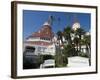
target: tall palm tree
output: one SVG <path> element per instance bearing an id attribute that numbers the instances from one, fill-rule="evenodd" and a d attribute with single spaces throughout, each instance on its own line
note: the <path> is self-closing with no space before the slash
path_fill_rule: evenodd
<path id="1" fill-rule="evenodd" d="M 62 32 L 60 31 L 57 32 L 58 39 L 60 42 L 60 39 L 63 44 L 62 36 Z"/>
<path id="2" fill-rule="evenodd" d="M 78 37 L 75 37 L 73 41 L 76 47 L 76 51 L 78 52 L 78 51 L 79 39 Z"/>
<path id="3" fill-rule="evenodd" d="M 62 36 L 62 32 L 60 31 L 59 31 L 56 33 L 58 37 L 58 46 L 56 48 L 56 52 L 57 50 L 56 55 L 56 63 L 58 67 L 62 62 L 62 58 L 61 60 L 62 57 L 61 50 L 60 44 L 61 46 L 60 41 L 60 39 L 63 44 Z"/>
<path id="4" fill-rule="evenodd" d="M 72 31 L 70 26 L 69 26 L 65 28 L 64 31 L 64 36 L 65 38 L 68 42 L 68 44 L 72 44 L 71 37 L 71 33 Z"/>
<path id="5" fill-rule="evenodd" d="M 89 62 L 89 66 L 91 66 L 91 44 L 90 46 L 91 42 L 91 36 L 89 35 L 85 35 L 84 37 L 84 41 L 86 46 L 87 54 L 88 52 Z"/>
<path id="6" fill-rule="evenodd" d="M 76 36 L 79 37 L 79 50 L 81 50 L 81 42 L 80 44 L 82 37 L 82 35 L 86 34 L 85 33 L 84 29 L 80 28 L 78 28 L 75 32 Z"/>

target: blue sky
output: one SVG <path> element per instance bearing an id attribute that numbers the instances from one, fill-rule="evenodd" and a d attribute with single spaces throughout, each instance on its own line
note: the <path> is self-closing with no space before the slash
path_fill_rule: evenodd
<path id="1" fill-rule="evenodd" d="M 47 21 L 49 16 L 51 15 L 51 16 L 55 17 L 55 20 L 53 21 L 52 28 L 53 32 L 55 32 L 55 33 L 60 30 L 60 31 L 64 31 L 62 30 L 69 25 L 70 26 L 72 26 L 73 23 L 76 18 L 79 22 L 81 26 L 85 31 L 89 31 L 90 29 L 91 24 L 90 26 L 91 22 L 90 24 L 91 16 L 91 14 L 87 13 L 78 13 L 72 12 L 74 13 L 66 12 L 57 12 L 43 11 L 39 11 L 27 10 L 23 10 L 23 35 L 24 39 L 26 38 L 34 32 L 38 31 L 42 26 L 44 23 L 45 22 Z M 61 21 L 58 21 L 58 17 L 60 20 Z"/>

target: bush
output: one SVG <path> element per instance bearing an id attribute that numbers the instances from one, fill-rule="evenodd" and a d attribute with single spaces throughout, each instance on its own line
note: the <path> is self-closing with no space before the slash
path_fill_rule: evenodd
<path id="1" fill-rule="evenodd" d="M 63 62 L 64 64 L 68 64 L 68 57 L 64 56 L 63 58 Z"/>
<path id="2" fill-rule="evenodd" d="M 32 56 L 25 56 L 24 54 L 23 59 L 23 69 L 32 69 L 39 68 L 41 63 L 40 60 L 39 56 L 34 55 Z"/>
<path id="3" fill-rule="evenodd" d="M 56 53 L 58 54 L 56 55 L 55 56 L 55 63 L 56 67 L 66 67 L 66 66 L 68 63 L 68 57 L 63 54 Z"/>
<path id="4" fill-rule="evenodd" d="M 81 52 L 80 51 L 79 56 L 88 58 L 88 53 L 85 53 Z"/>
<path id="5" fill-rule="evenodd" d="M 78 55 L 78 53 L 72 45 L 66 45 L 64 48 L 63 52 L 67 57 L 76 56 Z"/>
<path id="6" fill-rule="evenodd" d="M 54 59 L 54 56 L 50 55 L 42 55 L 44 61 L 45 60 L 50 59 Z"/>

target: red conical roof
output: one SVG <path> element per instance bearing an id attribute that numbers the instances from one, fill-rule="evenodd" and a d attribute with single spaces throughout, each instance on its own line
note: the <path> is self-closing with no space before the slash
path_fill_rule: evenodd
<path id="1" fill-rule="evenodd" d="M 36 32 L 35 32 L 29 37 L 27 38 L 34 37 L 47 38 L 52 39 L 52 38 L 54 35 L 50 26 L 51 25 L 43 25 L 43 27 L 39 30 Z"/>

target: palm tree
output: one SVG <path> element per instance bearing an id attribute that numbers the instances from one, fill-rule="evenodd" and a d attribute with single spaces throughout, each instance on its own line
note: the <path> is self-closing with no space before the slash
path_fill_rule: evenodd
<path id="1" fill-rule="evenodd" d="M 72 44 L 71 37 L 71 33 L 72 31 L 70 26 L 68 26 L 68 27 L 64 29 L 64 36 L 65 38 L 68 42 L 68 44 Z"/>
<path id="2" fill-rule="evenodd" d="M 86 52 L 89 59 L 89 66 L 91 66 L 91 46 L 90 48 L 91 40 L 91 36 L 89 35 L 84 35 L 84 39 L 81 40 L 81 45 L 85 45 L 86 47 Z"/>
<path id="3" fill-rule="evenodd" d="M 76 47 L 76 51 L 78 52 L 78 51 L 79 39 L 78 37 L 75 37 L 73 41 Z"/>
<path id="4" fill-rule="evenodd" d="M 62 64 L 62 58 L 61 60 L 62 57 L 60 45 L 62 45 L 60 43 L 60 39 L 63 44 L 62 36 L 62 32 L 60 31 L 59 31 L 56 33 L 58 37 L 58 46 L 56 46 L 56 66 L 60 67 L 58 66 Z"/>
<path id="5" fill-rule="evenodd" d="M 79 37 L 79 50 L 81 50 L 81 43 L 82 35 L 86 34 L 85 33 L 84 29 L 80 28 L 78 28 L 75 32 L 76 36 Z"/>
<path id="6" fill-rule="evenodd" d="M 60 31 L 57 32 L 58 39 L 60 42 L 60 39 L 63 44 L 62 36 L 62 32 Z"/>
<path id="7" fill-rule="evenodd" d="M 84 37 L 84 41 L 86 46 L 87 54 L 88 52 L 89 62 L 89 66 L 91 66 L 91 45 L 90 47 L 91 41 L 91 36 L 89 35 L 85 35 Z"/>

